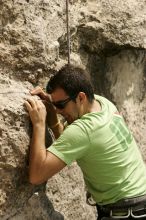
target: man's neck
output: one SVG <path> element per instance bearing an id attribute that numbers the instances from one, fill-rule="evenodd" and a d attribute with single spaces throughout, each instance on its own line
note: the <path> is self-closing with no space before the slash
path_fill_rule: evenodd
<path id="1" fill-rule="evenodd" d="M 98 112 L 102 110 L 101 105 L 97 100 L 93 100 L 93 102 L 91 103 L 88 102 L 87 107 L 86 105 L 84 114 L 90 113 L 93 112 Z"/>

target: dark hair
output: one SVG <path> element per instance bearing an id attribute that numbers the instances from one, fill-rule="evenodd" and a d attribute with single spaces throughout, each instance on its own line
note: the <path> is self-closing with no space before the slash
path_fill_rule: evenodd
<path id="1" fill-rule="evenodd" d="M 79 67 L 76 67 L 72 65 L 69 65 L 67 64 L 59 70 L 56 74 L 51 77 L 47 85 L 46 89 L 48 93 L 52 93 L 55 89 L 60 88 L 62 88 L 66 93 L 69 97 L 73 97 L 77 96 L 79 92 L 84 92 L 86 95 L 90 103 L 91 102 L 94 100 L 94 92 L 93 87 L 90 80 L 89 74 L 87 74 L 85 70 Z"/>

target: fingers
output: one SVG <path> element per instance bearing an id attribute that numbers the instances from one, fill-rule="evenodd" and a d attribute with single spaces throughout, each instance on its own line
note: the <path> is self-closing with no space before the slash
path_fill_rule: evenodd
<path id="1" fill-rule="evenodd" d="M 29 98 L 24 102 L 24 104 L 26 107 L 29 113 L 33 112 L 36 111 L 34 112 L 39 111 L 37 112 L 41 111 L 45 111 L 44 110 L 46 111 L 46 108 L 42 101 L 43 100 L 37 100 Z"/>
<path id="2" fill-rule="evenodd" d="M 25 101 L 24 104 L 25 105 L 28 112 L 30 112 L 32 109 L 31 104 L 27 101 Z"/>
<path id="3" fill-rule="evenodd" d="M 37 100 L 30 98 L 27 99 L 27 100 L 31 106 L 31 108 L 35 108 L 36 106 L 36 102 Z"/>
<path id="4" fill-rule="evenodd" d="M 41 87 L 38 86 L 29 92 L 31 93 L 29 94 L 33 95 L 37 95 L 42 99 L 46 99 L 47 94 L 45 93 Z"/>
<path id="5" fill-rule="evenodd" d="M 45 105 L 43 104 L 41 100 L 37 100 L 30 98 L 28 98 L 24 103 L 31 119 L 33 125 L 44 125 L 46 120 L 46 113 L 47 115 Z"/>
<path id="6" fill-rule="evenodd" d="M 30 98 L 29 98 L 23 103 L 26 105 L 27 109 L 31 110 L 32 109 L 37 109 L 41 107 L 45 107 L 45 106 L 41 100 L 37 100 Z"/>
<path id="7" fill-rule="evenodd" d="M 42 108 L 45 108 L 45 106 L 41 100 L 35 100 L 35 106 L 33 106 L 37 108 L 37 110 L 39 110 Z"/>
<path id="8" fill-rule="evenodd" d="M 38 86 L 36 87 L 32 90 L 29 92 L 33 95 L 37 95 L 43 92 L 42 88 Z"/>

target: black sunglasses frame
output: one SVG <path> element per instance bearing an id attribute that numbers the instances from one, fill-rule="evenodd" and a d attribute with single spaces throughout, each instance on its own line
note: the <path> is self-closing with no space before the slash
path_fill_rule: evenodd
<path id="1" fill-rule="evenodd" d="M 60 109 L 64 109 L 68 102 L 72 101 L 70 100 L 75 100 L 77 96 L 78 95 L 71 97 L 66 98 L 68 99 L 58 101 L 56 102 L 52 102 L 52 103 L 56 108 Z"/>

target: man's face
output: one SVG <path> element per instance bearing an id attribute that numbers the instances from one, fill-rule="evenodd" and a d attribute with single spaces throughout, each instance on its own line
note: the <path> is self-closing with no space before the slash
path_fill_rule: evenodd
<path id="1" fill-rule="evenodd" d="M 51 95 L 52 101 L 54 104 L 55 105 L 56 103 L 56 111 L 57 113 L 62 115 L 68 123 L 69 124 L 70 124 L 75 120 L 79 118 L 79 109 L 80 111 L 78 103 L 70 99 L 70 97 L 66 94 L 64 90 L 60 88 L 57 88 Z M 59 105 L 61 102 L 61 106 Z"/>

